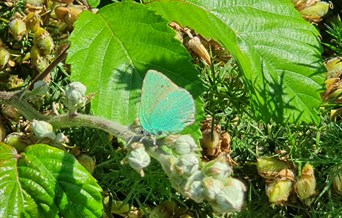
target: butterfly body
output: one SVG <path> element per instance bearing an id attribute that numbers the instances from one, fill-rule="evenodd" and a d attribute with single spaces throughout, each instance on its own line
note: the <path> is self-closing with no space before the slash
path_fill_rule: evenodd
<path id="1" fill-rule="evenodd" d="M 149 70 L 146 74 L 143 84 L 141 102 L 139 114 L 139 117 L 141 125 L 145 134 L 152 135 L 157 135 L 175 133 L 182 131 L 185 127 L 192 124 L 195 119 L 195 106 L 194 101 L 190 93 L 186 90 L 177 86 L 168 78 L 158 71 L 153 70 Z"/>

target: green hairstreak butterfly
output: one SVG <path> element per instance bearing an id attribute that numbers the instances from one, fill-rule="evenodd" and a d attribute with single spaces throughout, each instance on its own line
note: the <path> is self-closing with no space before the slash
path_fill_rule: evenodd
<path id="1" fill-rule="evenodd" d="M 152 70 L 147 71 L 147 72 L 143 82 L 139 117 L 141 125 L 145 134 L 152 135 L 156 135 L 173 133 L 177 133 L 183 130 L 187 126 L 193 123 L 195 119 L 195 106 L 194 101 L 190 93 L 186 90 L 177 86 L 167 77 L 158 71 Z"/>

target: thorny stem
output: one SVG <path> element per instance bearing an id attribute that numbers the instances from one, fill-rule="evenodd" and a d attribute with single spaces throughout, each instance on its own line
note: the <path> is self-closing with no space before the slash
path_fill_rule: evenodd
<path id="1" fill-rule="evenodd" d="M 92 128 L 100 129 L 116 136 L 123 139 L 127 142 L 131 140 L 132 138 L 137 137 L 136 133 L 132 131 L 126 126 L 121 125 L 115 122 L 102 118 L 90 115 L 80 114 L 66 114 L 55 116 L 45 116 L 40 113 L 34 108 L 23 98 L 21 98 L 22 92 L 10 92 L 0 91 L 0 104 L 10 105 L 16 108 L 26 119 L 31 120 L 35 119 L 38 120 L 43 120 L 50 123 L 56 129 L 60 128 L 64 128 L 76 126 L 84 126 Z"/>

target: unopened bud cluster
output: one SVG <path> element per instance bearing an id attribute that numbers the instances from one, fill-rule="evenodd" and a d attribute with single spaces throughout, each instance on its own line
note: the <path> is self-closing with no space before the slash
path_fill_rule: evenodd
<path id="1" fill-rule="evenodd" d="M 197 202 L 207 201 L 217 213 L 222 213 L 240 210 L 242 206 L 246 189 L 245 185 L 240 181 L 232 177 L 233 170 L 229 165 L 224 155 L 219 156 L 215 159 L 201 165 L 198 153 L 198 147 L 192 137 L 185 135 L 170 135 L 163 140 L 158 142 L 160 149 L 156 152 L 161 152 L 157 155 L 154 155 L 160 163 L 170 179 L 172 186 L 183 195 Z"/>

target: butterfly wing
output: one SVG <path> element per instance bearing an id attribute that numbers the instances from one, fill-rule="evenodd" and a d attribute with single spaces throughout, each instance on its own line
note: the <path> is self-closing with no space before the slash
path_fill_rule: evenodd
<path id="1" fill-rule="evenodd" d="M 139 116 L 141 124 L 144 130 L 150 134 L 157 135 L 163 132 L 166 133 L 174 133 L 182 131 L 187 126 L 194 122 L 195 110 L 195 106 L 194 101 L 190 93 L 184 89 L 177 86 L 168 78 L 159 72 L 153 70 L 149 70 L 146 75 L 143 84 L 141 102 Z"/>

